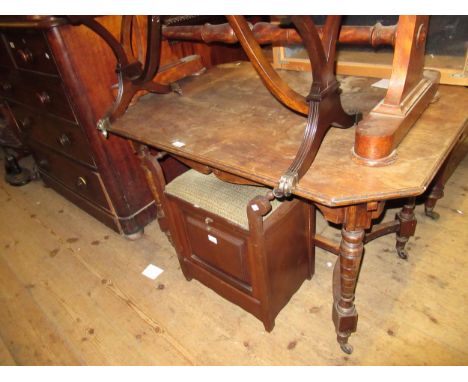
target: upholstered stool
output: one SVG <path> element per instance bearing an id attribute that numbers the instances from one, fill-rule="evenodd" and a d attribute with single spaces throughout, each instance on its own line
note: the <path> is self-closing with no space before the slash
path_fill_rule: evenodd
<path id="1" fill-rule="evenodd" d="M 314 255 L 313 238 L 315 219 L 313 206 L 296 198 L 280 202 L 273 199 L 269 188 L 233 184 L 221 181 L 212 174 L 206 175 L 190 170 L 166 185 L 165 192 L 167 199 L 166 213 L 170 215 L 170 233 L 178 254 L 182 269 L 187 279 L 195 278 L 228 300 L 240 306 L 261 320 L 268 332 L 274 328 L 274 319 L 298 289 L 306 278 L 310 279 L 314 271 Z"/>

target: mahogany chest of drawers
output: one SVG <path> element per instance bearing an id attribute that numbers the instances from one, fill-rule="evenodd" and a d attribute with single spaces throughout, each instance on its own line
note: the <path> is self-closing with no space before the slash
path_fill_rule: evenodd
<path id="1" fill-rule="evenodd" d="M 104 138 L 96 129 L 96 123 L 113 101 L 112 86 L 116 83 L 115 60 L 110 50 L 100 38 L 86 28 L 67 25 L 62 19 L 50 17 L 39 18 L 13 19 L 0 18 L 0 101 L 20 131 L 23 138 L 31 150 L 42 178 L 45 183 L 109 227 L 125 235 L 133 235 L 141 232 L 144 226 L 156 217 L 156 208 L 143 171 L 131 145 L 124 139 L 117 137 Z M 108 23 L 116 22 L 110 17 Z"/>

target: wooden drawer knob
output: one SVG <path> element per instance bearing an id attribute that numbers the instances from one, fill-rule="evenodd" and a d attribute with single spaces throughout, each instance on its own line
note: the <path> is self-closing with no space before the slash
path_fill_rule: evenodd
<path id="1" fill-rule="evenodd" d="M 44 105 L 48 104 L 51 102 L 51 98 L 50 96 L 47 92 L 43 91 L 35 94 L 40 103 Z"/>
<path id="2" fill-rule="evenodd" d="M 85 178 L 80 176 L 80 177 L 77 178 L 77 180 L 76 184 L 78 188 L 83 189 L 87 187 L 87 183 Z"/>
<path id="3" fill-rule="evenodd" d="M 59 139 L 59 143 L 64 147 L 70 146 L 71 144 L 71 139 L 64 133 L 60 135 Z"/>
<path id="4" fill-rule="evenodd" d="M 33 55 L 31 51 L 29 49 L 25 48 L 26 49 L 19 49 L 17 50 L 17 54 L 21 60 L 22 61 L 25 63 L 29 64 L 33 62 Z"/>

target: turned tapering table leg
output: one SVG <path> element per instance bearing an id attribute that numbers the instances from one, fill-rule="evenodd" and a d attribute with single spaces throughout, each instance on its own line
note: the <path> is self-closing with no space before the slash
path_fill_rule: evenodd
<path id="1" fill-rule="evenodd" d="M 365 229 L 371 228 L 372 219 L 380 214 L 380 210 L 374 209 L 369 205 L 364 204 L 345 207 L 343 212 L 342 229 L 341 233 L 342 237 L 339 250 L 339 256 L 335 266 L 333 284 L 334 300 L 332 316 L 337 336 L 337 340 L 342 350 L 348 354 L 352 354 L 353 347 L 348 343 L 348 339 L 353 332 L 357 330 L 358 314 L 354 302 L 355 298 L 355 294 L 361 263 L 364 247 Z"/>
<path id="2" fill-rule="evenodd" d="M 434 220 L 438 220 L 440 216 L 437 212 L 433 211 L 436 204 L 439 199 L 443 198 L 444 194 L 444 187 L 459 164 L 468 153 L 468 124 L 464 132 L 446 160 L 437 173 L 432 183 L 429 194 L 425 202 L 425 214 Z"/>
<path id="3" fill-rule="evenodd" d="M 438 220 L 440 216 L 438 213 L 433 211 L 434 208 L 438 200 L 444 196 L 444 189 L 446 178 L 445 174 L 450 158 L 450 156 L 445 162 L 436 175 L 431 187 L 430 192 L 425 202 L 425 214 L 434 220 Z"/>
<path id="4" fill-rule="evenodd" d="M 348 354 L 352 354 L 353 348 L 348 342 L 349 336 L 357 330 L 358 314 L 354 302 L 356 288 L 364 250 L 365 231 L 371 228 L 373 219 L 379 218 L 384 209 L 385 202 L 372 202 L 335 208 L 332 208 L 318 204 L 316 205 L 323 214 L 326 220 L 338 224 L 342 224 L 341 233 L 342 237 L 339 249 L 328 243 L 322 242 L 320 237 L 316 237 L 316 245 L 338 255 L 333 274 L 333 300 L 332 317 L 335 327 L 338 342 L 342 350 Z M 395 232 L 394 228 L 389 230 L 387 225 L 380 232 Z M 374 233 L 375 238 L 380 236 Z"/>
<path id="5" fill-rule="evenodd" d="M 343 227 L 339 258 L 336 265 L 339 269 L 339 275 L 338 284 L 334 287 L 339 291 L 335 295 L 335 299 L 333 309 L 333 321 L 335 325 L 337 336 L 337 340 L 342 350 L 348 354 L 352 353 L 352 346 L 348 343 L 348 339 L 351 333 L 355 332 L 357 327 L 358 315 L 354 304 L 355 292 L 363 251 L 364 228 L 353 231 L 348 231 Z"/>
<path id="6" fill-rule="evenodd" d="M 415 197 L 410 197 L 407 201 L 400 212 L 396 214 L 396 218 L 400 223 L 399 229 L 396 236 L 396 248 L 398 256 L 403 259 L 407 259 L 408 255 L 405 247 L 410 237 L 414 235 L 416 227 L 417 221 L 415 217 L 414 211 L 415 207 Z"/>
<path id="7" fill-rule="evenodd" d="M 438 220 L 440 216 L 437 212 L 433 211 L 434 208 L 438 200 L 442 198 L 444 195 L 444 185 L 442 182 L 440 182 L 435 183 L 431 190 L 429 195 L 425 202 L 425 213 L 426 215 L 434 220 Z"/>

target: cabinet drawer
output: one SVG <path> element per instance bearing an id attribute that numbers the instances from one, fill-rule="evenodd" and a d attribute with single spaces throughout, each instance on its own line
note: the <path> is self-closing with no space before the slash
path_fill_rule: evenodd
<path id="1" fill-rule="evenodd" d="M 31 145 L 33 153 L 40 171 L 54 178 L 62 183 L 70 189 L 89 200 L 109 210 L 109 205 L 102 184 L 99 174 L 57 153 L 48 150 L 44 147 L 33 143 Z"/>
<path id="2" fill-rule="evenodd" d="M 4 33 L 7 44 L 18 67 L 23 69 L 36 71 L 51 74 L 58 74 L 54 60 L 43 31 L 37 30 L 22 30 L 20 31 L 7 31 Z"/>
<path id="3" fill-rule="evenodd" d="M 33 73 L 19 72 L 7 74 L 4 70 L 5 73 L 0 80 L 0 93 L 5 97 L 25 104 L 31 107 L 34 107 L 41 111 L 50 113 L 75 122 L 75 117 L 62 85 L 60 78 L 47 76 L 38 75 Z"/>
<path id="4" fill-rule="evenodd" d="M 24 106 L 9 102 L 10 108 L 22 133 L 27 140 L 34 140 L 61 152 L 72 158 L 94 167 L 95 165 L 87 139 L 84 133 L 78 125 L 52 116 L 38 113 Z"/>
<path id="5" fill-rule="evenodd" d="M 189 242 L 192 253 L 192 257 L 196 260 L 200 260 L 217 270 L 244 283 L 250 285 L 251 279 L 247 259 L 247 238 L 237 230 L 232 229 L 232 226 L 215 221 L 211 216 L 203 214 L 203 210 L 197 211 L 185 208 L 182 209 L 184 217 L 187 233 L 187 238 Z"/>

